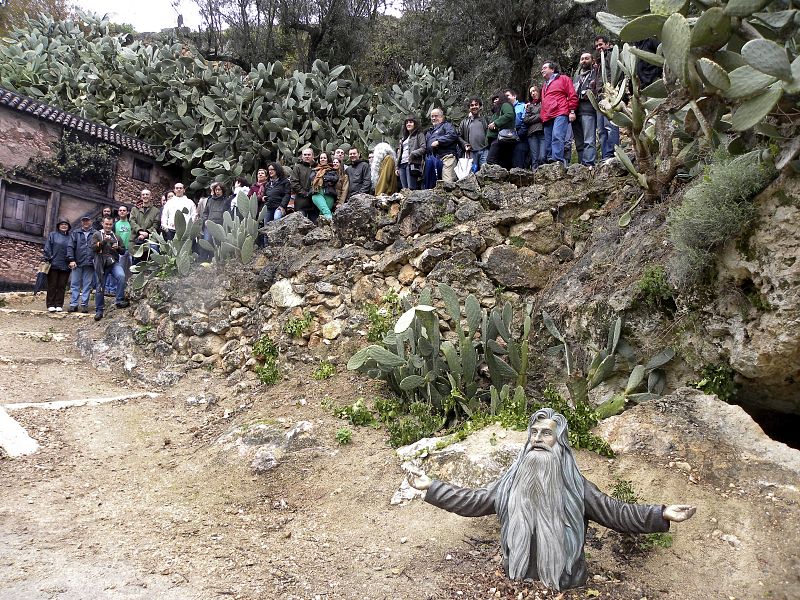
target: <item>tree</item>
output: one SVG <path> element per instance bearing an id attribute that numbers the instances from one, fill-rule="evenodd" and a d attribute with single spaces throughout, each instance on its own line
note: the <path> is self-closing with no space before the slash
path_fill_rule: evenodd
<path id="1" fill-rule="evenodd" d="M 41 13 L 47 13 L 51 15 L 55 18 L 62 19 L 66 18 L 70 12 L 70 6 L 66 0 L 0 0 L 0 35 L 4 35 L 17 27 L 24 25 L 26 18 L 26 14 L 33 17 Z"/>

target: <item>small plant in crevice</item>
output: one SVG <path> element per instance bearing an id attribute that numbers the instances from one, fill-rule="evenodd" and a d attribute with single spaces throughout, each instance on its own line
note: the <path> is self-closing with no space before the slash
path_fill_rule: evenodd
<path id="1" fill-rule="evenodd" d="M 687 385 L 702 391 L 708 394 L 713 394 L 722 400 L 728 402 L 735 398 L 738 390 L 734 378 L 736 372 L 728 365 L 724 364 L 718 364 L 714 365 L 707 365 L 700 370 L 700 379 L 692 382 L 687 382 Z"/>
<path id="2" fill-rule="evenodd" d="M 330 400 L 323 400 L 322 404 L 323 408 L 330 409 L 334 416 L 338 418 L 348 420 L 352 425 L 361 427 L 374 425 L 376 421 L 374 414 L 368 407 L 363 398 L 359 398 L 351 405 L 339 406 L 334 405 Z M 375 400 L 377 404 L 381 400 Z"/>
<path id="3" fill-rule="evenodd" d="M 292 338 L 301 338 L 309 329 L 313 321 L 313 315 L 304 312 L 300 316 L 288 318 L 284 326 L 284 332 Z"/>
<path id="4" fill-rule="evenodd" d="M 254 367 L 254 371 L 258 377 L 260 382 L 266 385 L 272 385 L 280 381 L 281 375 L 275 358 L 270 357 L 265 360 L 263 364 Z"/>
<path id="5" fill-rule="evenodd" d="M 380 342 L 389 330 L 400 313 L 400 299 L 396 292 L 390 289 L 383 297 L 379 304 L 367 303 L 363 306 L 369 323 L 367 338 L 369 342 Z"/>
<path id="6" fill-rule="evenodd" d="M 517 248 L 521 248 L 525 246 L 525 239 L 519 236 L 510 236 L 509 239 L 511 245 Z"/>
<path id="7" fill-rule="evenodd" d="M 341 445 L 346 445 L 351 443 L 353 434 L 352 430 L 346 427 L 342 427 L 336 431 L 335 436 L 336 441 Z"/>
<path id="8" fill-rule="evenodd" d="M 274 359 L 278 357 L 279 351 L 277 344 L 273 341 L 269 335 L 263 335 L 252 345 L 252 353 L 255 358 L 259 360 L 265 360 L 272 357 Z"/>
<path id="9" fill-rule="evenodd" d="M 674 293 L 667 281 L 667 277 L 664 267 L 660 265 L 650 265 L 645 268 L 641 278 L 635 285 L 635 289 L 634 302 L 640 302 L 651 310 L 662 311 L 669 314 L 674 314 L 676 307 Z"/>
<path id="10" fill-rule="evenodd" d="M 657 547 L 668 548 L 672 546 L 673 540 L 672 535 L 666 532 L 643 534 L 628 534 L 615 532 L 611 535 L 619 536 L 620 544 L 620 551 L 624 554 L 649 552 Z M 634 488 L 633 483 L 629 480 L 616 477 L 612 489 L 611 497 L 622 502 L 632 504 L 638 503 L 640 499 Z"/>
<path id="11" fill-rule="evenodd" d="M 135 342 L 140 345 L 145 345 L 148 340 L 148 334 L 154 329 L 153 325 L 149 324 L 141 327 L 136 330 L 133 335 Z"/>
<path id="12" fill-rule="evenodd" d="M 327 361 L 322 361 L 312 374 L 312 378 L 315 380 L 324 380 L 333 377 L 336 373 L 336 367 L 331 363 Z"/>
<path id="13" fill-rule="evenodd" d="M 440 227 L 447 228 L 451 227 L 455 225 L 456 219 L 455 214 L 451 213 L 447 213 L 438 218 L 438 224 Z"/>

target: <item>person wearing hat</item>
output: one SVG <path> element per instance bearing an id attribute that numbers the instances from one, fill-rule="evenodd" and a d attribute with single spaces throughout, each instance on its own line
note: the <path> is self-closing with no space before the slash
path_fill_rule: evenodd
<path id="1" fill-rule="evenodd" d="M 67 220 L 62 218 L 58 221 L 56 230 L 49 234 L 44 249 L 43 260 L 51 264 L 47 276 L 47 283 L 46 304 L 48 312 L 62 312 L 65 295 L 65 290 L 70 274 L 70 270 L 67 258 L 67 250 L 70 245 L 71 239 L 69 234 L 71 226 Z"/>
<path id="2" fill-rule="evenodd" d="M 70 232 L 70 243 L 67 249 L 67 255 L 68 265 L 72 272 L 70 277 L 71 297 L 68 312 L 74 312 L 79 309 L 84 313 L 88 313 L 88 302 L 94 276 L 94 252 L 90 244 L 92 235 L 97 231 L 92 227 L 92 216 L 88 214 L 81 217 L 81 228 Z"/>

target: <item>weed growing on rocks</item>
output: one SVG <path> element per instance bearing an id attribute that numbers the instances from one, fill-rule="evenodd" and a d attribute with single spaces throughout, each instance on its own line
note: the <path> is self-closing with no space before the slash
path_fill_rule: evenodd
<path id="1" fill-rule="evenodd" d="M 135 342 L 140 345 L 145 345 L 147 342 L 147 337 L 149 332 L 153 330 L 153 326 L 148 324 L 141 327 L 136 330 L 133 335 Z"/>
<path id="2" fill-rule="evenodd" d="M 261 382 L 267 385 L 272 385 L 280 381 L 281 375 L 277 364 L 277 360 L 279 352 L 278 346 L 268 335 L 264 335 L 255 342 L 252 351 L 253 355 L 257 360 L 262 361 L 262 364 L 255 366 L 254 371 Z"/>
<path id="3" fill-rule="evenodd" d="M 392 327 L 396 319 L 400 313 L 400 300 L 397 294 L 394 290 L 389 290 L 389 292 L 384 296 L 379 304 L 367 303 L 363 306 L 369 322 L 368 336 L 367 337 L 369 342 L 379 342 Z"/>
<path id="4" fill-rule="evenodd" d="M 256 341 L 252 348 L 252 353 L 254 357 L 260 360 L 265 360 L 269 358 L 277 358 L 279 351 L 277 344 L 267 335 L 264 335 Z"/>
<path id="5" fill-rule="evenodd" d="M 442 227 L 451 227 L 455 225 L 456 219 L 455 215 L 452 213 L 446 213 L 441 216 L 438 220 L 438 224 Z"/>
<path id="6" fill-rule="evenodd" d="M 336 367 L 331 363 L 327 361 L 323 361 L 312 374 L 312 378 L 315 380 L 324 380 L 333 377 L 336 373 Z"/>
<path id="7" fill-rule="evenodd" d="M 674 313 L 675 309 L 674 293 L 667 281 L 666 273 L 662 265 L 650 265 L 645 268 L 641 278 L 636 284 L 636 293 L 633 301 L 642 302 L 648 309 Z"/>
<path id="8" fill-rule="evenodd" d="M 723 364 L 709 365 L 702 368 L 700 372 L 701 379 L 693 382 L 687 382 L 688 386 L 698 389 L 708 394 L 714 394 L 721 400 L 728 402 L 736 396 L 737 390 L 737 386 L 734 380 L 735 371 L 730 366 Z"/>
<path id="9" fill-rule="evenodd" d="M 284 326 L 284 330 L 286 334 L 293 338 L 298 338 L 303 336 L 303 334 L 307 332 L 311 325 L 313 320 L 312 314 L 304 313 L 298 317 L 290 317 L 286 322 Z"/>
<path id="10" fill-rule="evenodd" d="M 359 398 L 351 405 L 340 407 L 335 406 L 328 400 L 323 400 L 322 404 L 323 408 L 330 409 L 335 417 L 348 420 L 353 426 L 369 426 L 375 424 L 375 417 L 373 413 L 367 406 L 363 398 Z"/>
<path id="11" fill-rule="evenodd" d="M 257 365 L 254 370 L 262 384 L 272 385 L 280 381 L 281 375 L 275 358 L 270 357 L 261 365 Z"/>
<path id="12" fill-rule="evenodd" d="M 592 433 L 591 429 L 595 427 L 599 421 L 598 417 L 591 405 L 585 402 L 578 402 L 574 408 L 550 385 L 544 391 L 544 401 L 534 405 L 533 412 L 540 408 L 549 407 L 564 415 L 567 420 L 569 429 L 569 441 L 573 448 L 581 448 L 593 451 L 603 456 L 614 457 L 614 452 L 606 441 Z"/>
<path id="13" fill-rule="evenodd" d="M 706 167 L 702 180 L 687 191 L 681 204 L 670 210 L 668 219 L 669 235 L 677 251 L 670 265 L 670 271 L 678 287 L 690 287 L 705 280 L 714 262 L 717 250 L 728 240 L 742 235 L 753 223 L 757 210 L 752 199 L 772 181 L 776 174 L 772 161 L 761 161 L 761 150 L 757 150 L 734 158 L 722 154 Z"/>

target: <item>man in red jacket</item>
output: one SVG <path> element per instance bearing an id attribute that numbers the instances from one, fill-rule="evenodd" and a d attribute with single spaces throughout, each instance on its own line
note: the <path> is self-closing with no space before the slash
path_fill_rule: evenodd
<path id="1" fill-rule="evenodd" d="M 558 72 L 558 66 L 552 62 L 545 62 L 541 69 L 544 82 L 542 89 L 541 118 L 544 128 L 544 142 L 548 158 L 551 162 L 560 161 L 567 165 L 570 157 L 564 157 L 564 146 L 569 126 L 576 117 L 575 111 L 578 106 L 578 99 L 571 78 Z"/>

